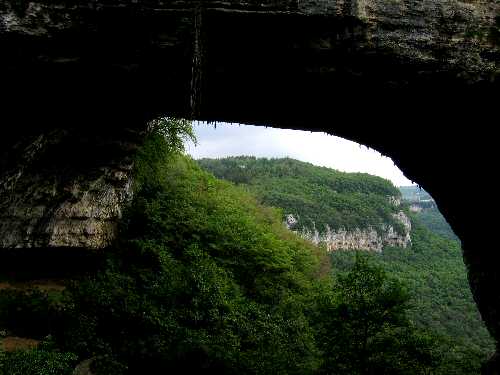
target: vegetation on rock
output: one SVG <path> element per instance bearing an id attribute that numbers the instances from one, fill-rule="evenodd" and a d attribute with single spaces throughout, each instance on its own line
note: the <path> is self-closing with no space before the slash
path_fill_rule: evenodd
<path id="1" fill-rule="evenodd" d="M 283 210 L 264 206 L 254 194 L 260 192 L 269 198 L 276 187 L 277 197 L 290 194 L 290 202 L 300 202 L 299 184 L 292 181 L 311 166 L 287 160 L 275 166 L 263 161 L 261 170 L 269 174 L 259 182 L 254 190 L 219 180 L 183 154 L 183 140 L 193 136 L 189 123 L 171 119 L 155 122 L 136 158 L 134 199 L 124 216 L 121 234 L 98 270 L 71 282 L 61 296 L 54 298 L 37 291 L 0 291 L 0 328 L 27 336 L 44 338 L 42 345 L 34 349 L 0 354 L 0 374 L 69 375 L 77 362 L 90 359 L 92 370 L 98 375 L 140 374 L 162 372 L 236 374 L 414 374 L 445 373 L 442 361 L 446 347 L 431 330 L 440 331 L 425 320 L 429 306 L 416 304 L 415 297 L 428 297 L 427 291 L 417 283 L 426 273 L 403 261 L 403 256 L 424 257 L 438 245 L 449 261 L 451 279 L 455 280 L 456 255 L 440 237 L 432 235 L 422 227 L 416 227 L 417 239 L 412 250 L 387 250 L 379 257 L 372 255 L 350 257 L 355 253 L 337 252 L 331 258 L 325 250 L 302 239 L 283 225 Z M 325 169 L 307 176 L 312 185 L 303 187 L 304 201 L 311 200 L 309 215 L 316 222 L 314 196 L 327 197 L 326 190 L 337 189 L 340 203 L 332 202 L 330 207 L 349 225 L 376 225 L 384 217 L 390 221 L 391 204 L 386 196 L 397 196 L 397 190 L 385 181 L 365 175 L 351 176 L 332 173 Z M 427 285 L 429 294 L 447 283 L 437 278 Z M 280 190 L 280 180 L 271 176 L 279 172 L 288 186 Z M 391 269 L 389 264 L 400 264 L 401 273 Z M 28 321 L 39 322 L 37 327 L 23 326 Z M 461 292 L 466 290 L 460 280 L 455 287 Z M 17 321 L 14 311 L 21 311 L 23 319 Z M 447 298 L 436 294 L 440 302 Z M 419 313 L 425 321 L 416 320 Z"/>
<path id="2" fill-rule="evenodd" d="M 77 357 L 74 353 L 68 352 L 61 352 L 50 345 L 51 344 L 47 344 L 39 348 L 24 350 L 19 350 L 9 353 L 5 353 L 0 349 L 0 375 L 71 375 L 77 362 Z"/>
<path id="3" fill-rule="evenodd" d="M 485 328 L 471 294 L 462 257 L 460 243 L 446 221 L 434 205 L 410 216 L 412 223 L 412 247 L 406 249 L 386 247 L 381 254 L 367 253 L 370 264 L 383 268 L 389 277 L 395 278 L 405 285 L 411 298 L 408 317 L 416 327 L 428 330 L 439 338 L 443 361 L 436 372 L 444 374 L 468 374 L 479 373 L 481 364 L 494 352 L 494 342 Z M 348 174 L 289 159 L 258 159 L 250 157 L 232 157 L 221 159 L 200 159 L 199 164 L 218 176 L 238 183 L 252 192 L 263 202 L 282 208 L 285 213 L 292 213 L 300 218 L 307 217 L 310 222 L 325 223 L 332 214 L 332 208 L 342 207 L 339 224 L 348 227 L 345 222 L 356 222 L 359 226 L 363 221 L 355 219 L 359 216 L 375 213 L 370 220 L 377 219 L 384 223 L 388 216 L 379 212 L 390 212 L 395 209 L 383 198 L 389 195 L 403 198 L 402 208 L 409 215 L 405 201 L 412 202 L 433 200 L 429 194 L 416 187 L 403 187 L 400 194 L 396 193 L 397 188 L 387 181 L 373 176 L 367 177 L 361 174 Z M 345 272 L 354 267 L 357 251 L 336 251 L 331 253 L 334 274 Z M 360 202 L 363 208 L 350 201 L 346 202 L 343 196 L 360 196 L 364 195 Z M 349 184 L 335 184 L 335 179 L 348 180 Z M 313 202 L 308 206 L 301 203 L 305 201 Z M 377 199 L 366 199 L 375 194 Z M 330 191 L 325 198 L 324 190 Z M 344 191 L 337 186 L 345 186 Z"/>
<path id="4" fill-rule="evenodd" d="M 72 319 L 59 339 L 64 347 L 75 348 L 81 357 L 99 356 L 97 373 L 121 372 L 139 373 L 157 368 L 228 373 L 311 373 L 318 365 L 317 349 L 314 344 L 314 334 L 305 313 L 310 306 L 318 283 L 319 266 L 328 260 L 321 251 L 290 233 L 282 226 L 280 213 L 257 204 L 254 198 L 228 183 L 219 181 L 199 168 L 194 161 L 182 155 L 156 131 L 149 136 L 137 161 L 139 179 L 134 202 L 128 213 L 121 240 L 110 253 L 107 265 L 99 274 L 75 284 L 69 291 L 68 314 Z"/>
<path id="5" fill-rule="evenodd" d="M 297 230 L 316 228 L 320 232 L 325 230 L 326 225 L 333 229 L 345 229 L 350 230 L 370 227 L 381 232 L 385 225 L 391 225 L 401 233 L 404 229 L 402 224 L 392 216 L 398 211 L 390 201 L 390 197 L 400 198 L 401 193 L 390 182 L 379 177 L 361 173 L 345 173 L 288 158 L 278 159 L 270 159 L 250 157 L 230 157 L 221 159 L 202 159 L 197 162 L 217 177 L 242 185 L 259 197 L 263 204 L 281 208 L 286 213 L 298 217 Z"/>

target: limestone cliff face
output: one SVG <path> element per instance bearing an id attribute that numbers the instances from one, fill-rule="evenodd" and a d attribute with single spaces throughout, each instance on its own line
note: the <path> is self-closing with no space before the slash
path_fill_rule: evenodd
<path id="1" fill-rule="evenodd" d="M 161 29 L 153 22 L 149 24 L 151 29 L 149 45 L 161 49 L 168 49 L 181 43 L 180 34 L 190 23 L 195 33 L 196 13 L 209 15 L 218 12 L 222 14 L 243 13 L 256 15 L 263 13 L 279 16 L 285 15 L 316 16 L 329 17 L 337 23 L 343 20 L 354 21 L 355 28 L 350 26 L 337 36 L 325 36 L 309 41 L 309 47 L 322 51 L 339 47 L 339 38 L 352 41 L 356 49 L 383 53 L 387 52 L 397 56 L 397 60 L 405 60 L 423 68 L 422 74 L 433 73 L 424 71 L 434 66 L 455 70 L 463 70 L 469 79 L 484 79 L 486 75 L 495 72 L 498 61 L 494 54 L 483 52 L 494 49 L 495 19 L 499 11 L 499 3 L 494 1 L 440 0 L 310 0 L 254 1 L 243 0 L 223 1 L 214 0 L 196 1 L 115 1 L 71 2 L 27 1 L 9 0 L 0 5 L 0 33 L 33 37 L 49 37 L 76 30 L 97 34 L 103 26 L 98 21 L 117 17 L 120 21 L 124 15 L 123 9 L 128 7 L 127 17 L 134 12 L 141 28 L 148 27 L 148 20 L 155 21 L 162 17 L 171 17 L 174 13 L 178 15 L 177 25 L 179 30 Z M 81 56 L 44 56 L 45 60 L 60 64 L 77 62 Z M 210 30 L 203 30 L 204 34 L 210 37 Z M 123 27 L 119 22 L 116 27 Z"/>
<path id="2" fill-rule="evenodd" d="M 132 196 L 132 182 L 131 178 L 133 155 L 136 148 L 137 134 L 124 131 L 114 133 L 112 139 L 104 134 L 91 136 L 84 133 L 61 129 L 25 137 L 6 153 L 0 179 L 0 248 L 31 248 L 62 247 L 98 249 L 108 246 L 115 237 L 118 223 L 124 207 Z"/>
<path id="3" fill-rule="evenodd" d="M 351 230 L 347 230 L 343 228 L 333 229 L 327 226 L 321 232 L 316 228 L 298 230 L 299 235 L 308 240 L 316 244 L 326 244 L 328 251 L 343 250 L 352 250 L 357 249 L 371 251 L 381 252 L 385 246 L 405 248 L 411 244 L 411 239 L 410 235 L 411 229 L 411 224 L 410 220 L 402 210 L 393 216 L 395 219 L 402 224 L 403 230 L 402 234 L 396 230 L 392 225 L 385 224 L 377 230 L 371 227 L 367 228 L 358 228 Z M 285 223 L 289 229 L 293 230 L 294 226 L 298 225 L 298 220 L 292 215 L 287 215 Z"/>

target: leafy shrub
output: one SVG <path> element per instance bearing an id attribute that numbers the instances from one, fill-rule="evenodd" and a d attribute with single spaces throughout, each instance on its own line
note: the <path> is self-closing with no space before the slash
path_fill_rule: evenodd
<path id="1" fill-rule="evenodd" d="M 45 346 L 37 350 L 1 355 L 2 371 L 12 374 L 67 374 L 77 358 L 92 358 L 92 370 L 101 375 L 164 373 L 265 374 L 364 373 L 418 374 L 432 371 L 437 359 L 433 347 L 434 339 L 416 330 L 407 320 L 407 295 L 397 282 L 388 279 L 378 268 L 359 262 L 347 275 L 339 276 L 334 289 L 330 276 L 330 264 L 324 250 L 302 240 L 282 225 L 282 212 L 262 205 L 241 187 L 217 179 L 200 169 L 196 163 L 182 154 L 182 137 L 192 137 L 188 123 L 166 119 L 152 124 L 152 130 L 137 156 L 134 200 L 125 215 L 119 239 L 106 253 L 106 262 L 98 272 L 73 283 L 67 289 L 58 314 L 58 324 L 51 327 L 59 351 Z M 366 216 L 366 223 L 391 213 L 384 193 L 392 191 L 383 180 L 377 180 L 377 194 L 354 192 L 367 188 L 341 176 L 330 183 L 349 192 L 338 204 L 337 219 L 350 210 L 362 210 L 346 218 L 356 226 Z M 4 298 L 4 306 L 23 306 L 22 297 Z M 365 198 L 381 204 L 375 217 L 373 208 L 362 206 Z M 277 168 L 276 173 L 286 175 L 293 165 Z M 366 335 L 366 320 L 372 322 Z M 307 197 L 304 206 L 312 203 Z"/>
<path id="2" fill-rule="evenodd" d="M 439 368 L 433 372 L 437 374 L 479 374 L 481 365 L 495 350 L 494 342 L 484 325 L 472 297 L 467 278 L 467 274 L 459 242 L 451 240 L 431 232 L 419 221 L 420 214 L 412 216 L 412 247 L 407 249 L 395 248 L 385 248 L 381 254 L 369 253 L 365 254 L 372 264 L 383 268 L 388 275 L 401 281 L 407 286 L 410 295 L 409 308 L 407 312 L 408 317 L 418 328 L 430 330 L 437 337 L 441 352 L 444 358 Z M 337 272 L 347 272 L 352 268 L 356 258 L 356 251 L 338 251 L 331 254 L 333 269 Z"/>
<path id="3" fill-rule="evenodd" d="M 325 361 L 322 369 L 324 373 L 343 374 L 428 374 L 440 364 L 439 350 L 436 339 L 429 335 L 414 328 L 407 317 L 409 295 L 399 282 L 388 277 L 381 268 L 369 264 L 367 258 L 357 255 L 356 260 L 349 272 L 338 274 L 332 297 L 323 302 L 320 324 L 321 328 L 320 342 L 325 355 Z"/>
<path id="4" fill-rule="evenodd" d="M 125 218 L 121 239 L 110 252 L 106 267 L 97 274 L 69 287 L 65 312 L 67 324 L 56 336 L 61 346 L 75 351 L 83 358 L 100 357 L 95 366 L 99 374 L 148 373 L 155 369 L 188 372 L 268 374 L 305 374 L 313 372 L 319 361 L 312 329 L 306 316 L 307 311 L 313 303 L 318 266 L 326 259 L 326 254 L 287 231 L 282 225 L 280 212 L 260 206 L 253 197 L 228 183 L 219 181 L 199 168 L 195 162 L 180 154 L 177 147 L 172 148 L 161 133 L 153 132 L 148 137 L 136 163 L 138 177 L 134 201 Z"/>
<path id="5" fill-rule="evenodd" d="M 25 351 L 17 351 L 10 353 L 5 353 L 0 350 L 0 375 L 71 375 L 78 359 L 75 354 L 43 349 L 33 349 Z"/>

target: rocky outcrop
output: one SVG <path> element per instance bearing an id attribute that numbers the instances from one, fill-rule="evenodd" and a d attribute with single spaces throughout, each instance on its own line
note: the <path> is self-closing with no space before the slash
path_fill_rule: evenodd
<path id="1" fill-rule="evenodd" d="M 119 220 L 122 216 L 123 209 L 132 196 L 132 177 L 133 155 L 137 144 L 138 134 L 123 131 L 119 134 L 94 136 L 77 131 L 59 129 L 27 137 L 20 141 L 6 153 L 12 160 L 4 166 L 4 171 L 0 176 L 0 248 L 43 248 L 58 247 L 99 249 L 108 246 L 115 237 Z"/>
<path id="2" fill-rule="evenodd" d="M 387 224 L 383 225 L 379 228 L 358 228 L 351 230 L 347 230 L 343 228 L 332 229 L 327 225 L 324 230 L 320 232 L 317 228 L 299 230 L 298 234 L 304 238 L 316 244 L 322 244 L 326 245 L 328 251 L 343 250 L 363 250 L 381 252 L 384 247 L 396 247 L 405 248 L 411 245 L 411 222 L 404 212 L 401 211 L 393 215 L 398 222 L 402 224 L 403 232 L 399 233 L 392 225 Z M 299 222 L 292 214 L 287 214 L 285 222 L 288 228 L 292 230 Z"/>

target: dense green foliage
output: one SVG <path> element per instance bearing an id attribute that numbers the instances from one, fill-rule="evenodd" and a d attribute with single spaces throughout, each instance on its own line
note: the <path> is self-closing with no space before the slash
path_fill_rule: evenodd
<path id="1" fill-rule="evenodd" d="M 133 373 L 150 373 L 154 368 L 167 369 L 180 368 L 184 371 L 259 374 L 305 374 L 313 372 L 318 366 L 319 360 L 312 329 L 306 316 L 307 310 L 312 308 L 315 294 L 321 283 L 318 278 L 323 261 L 328 267 L 328 259 L 324 253 L 286 230 L 281 223 L 281 212 L 258 205 L 254 198 L 228 183 L 219 181 L 199 168 L 195 162 L 181 155 L 156 131 L 148 137 L 136 163 L 139 177 L 134 202 L 128 213 L 121 241 L 111 253 L 104 271 L 69 288 L 67 314 L 71 319 L 57 338 L 64 348 L 74 348 L 82 358 L 98 356 L 97 367 L 101 374 L 126 372 Z"/>
<path id="2" fill-rule="evenodd" d="M 317 340 L 324 342 L 332 330 L 345 333 L 344 322 L 338 319 L 325 324 L 335 306 L 349 302 L 337 297 L 331 283 L 329 258 L 323 249 L 313 246 L 286 229 L 282 224 L 282 212 L 259 204 L 253 196 L 229 183 L 220 181 L 200 169 L 195 162 L 184 156 L 158 132 L 153 132 L 148 138 L 137 159 L 137 182 L 135 199 L 127 215 L 120 241 L 110 253 L 106 266 L 98 274 L 77 283 L 69 289 L 66 304 L 67 321 L 63 330 L 55 334 L 61 348 L 73 348 L 81 358 L 96 357 L 95 366 L 99 374 L 148 373 L 156 369 L 203 373 L 284 374 L 332 373 L 326 364 L 332 352 Z M 371 307 L 382 310 L 376 305 L 385 301 L 375 299 Z M 417 366 L 411 374 L 425 373 Z M 328 310 L 320 308 L 317 301 L 330 301 L 322 305 Z M 377 361 L 370 361 L 366 368 L 372 369 Z M 388 329 L 392 336 L 399 336 L 395 329 Z M 379 281 L 385 286 L 385 276 L 380 274 Z M 349 286 L 340 278 L 339 286 Z M 404 316 L 404 305 L 397 309 Z M 410 356 L 427 368 L 424 362 Z M 386 317 L 377 317 L 382 324 Z"/>
<path id="3" fill-rule="evenodd" d="M 42 346 L 41 348 L 33 349 L 22 351 L 22 350 L 9 353 L 5 353 L 0 350 L 0 375 L 71 375 L 75 366 L 77 358 L 75 354 L 67 352 L 61 352 L 50 347 L 46 348 Z"/>
<path id="4" fill-rule="evenodd" d="M 231 157 L 222 159 L 202 159 L 197 162 L 216 176 L 245 186 L 260 198 L 263 204 L 281 208 L 287 214 L 291 214 L 299 218 L 297 230 L 316 228 L 322 232 L 327 224 L 332 229 L 344 228 L 349 229 L 371 227 L 380 231 L 386 223 L 392 225 L 397 230 L 402 231 L 403 227 L 392 215 L 396 209 L 389 201 L 388 197 L 400 197 L 400 192 L 390 182 L 379 177 L 360 173 L 345 173 L 287 158 L 281 159 L 271 159 L 248 157 Z"/>
<path id="5" fill-rule="evenodd" d="M 442 237 L 430 232 L 413 217 L 412 242 L 412 249 L 387 248 L 380 254 L 371 253 L 367 255 L 372 263 L 384 268 L 388 274 L 407 285 L 411 298 L 410 319 L 418 326 L 432 331 L 440 336 L 445 357 L 440 373 L 469 374 L 479 373 L 481 363 L 494 351 L 494 343 L 483 324 L 471 295 L 463 262 L 459 243 Z M 332 253 L 333 268 L 337 270 L 350 269 L 354 263 L 356 252 L 343 251 Z"/>
<path id="6" fill-rule="evenodd" d="M 415 213 L 419 222 L 429 229 L 430 231 L 448 239 L 459 240 L 446 220 L 439 210 L 433 198 L 424 190 L 416 186 L 399 186 L 404 203 L 413 204 L 420 207 L 421 211 Z"/>
<path id="7" fill-rule="evenodd" d="M 486 330 L 472 298 L 462 257 L 460 245 L 448 224 L 434 205 L 412 215 L 411 249 L 387 248 L 380 254 L 368 253 L 369 260 L 384 269 L 390 277 L 396 278 L 408 287 L 411 299 L 410 319 L 418 327 L 430 330 L 441 337 L 442 352 L 447 355 L 439 371 L 443 374 L 469 374 L 478 373 L 481 362 L 490 355 L 494 348 L 493 341 Z M 333 214 L 330 208 L 344 204 L 341 216 L 353 218 L 372 212 L 380 212 L 380 207 L 384 207 L 385 212 L 395 212 L 383 198 L 387 195 L 395 195 L 393 186 L 388 182 L 378 178 L 368 179 L 362 175 L 359 183 L 354 182 L 360 174 L 349 174 L 352 190 L 347 194 L 357 196 L 356 187 L 361 187 L 363 209 L 358 205 L 343 199 L 342 195 L 328 190 L 332 184 L 327 178 L 321 179 L 317 175 L 334 177 L 342 173 L 287 159 L 274 160 L 237 157 L 216 160 L 212 159 L 201 159 L 200 164 L 220 177 L 245 184 L 264 202 L 283 208 L 285 213 L 293 213 L 303 220 L 305 212 L 309 221 L 318 223 L 327 222 L 326 218 Z M 334 272 L 346 271 L 354 266 L 356 252 L 339 251 L 331 254 Z M 424 191 L 414 186 L 401 188 L 403 198 L 412 201 L 433 199 Z M 365 199 L 375 192 L 378 200 Z M 378 219 L 386 220 L 387 216 L 379 214 Z M 309 206 L 303 205 L 304 201 L 313 202 Z M 390 187 L 380 188 L 382 182 Z"/>
<path id="8" fill-rule="evenodd" d="M 449 267 L 450 279 L 455 280 L 455 250 L 450 251 L 446 241 L 417 226 L 417 239 L 411 250 L 389 249 L 381 255 L 354 256 L 347 252 L 338 252 L 329 257 L 324 248 L 308 243 L 282 225 L 283 211 L 262 205 L 249 190 L 269 197 L 272 192 L 266 181 L 278 188 L 282 182 L 272 176 L 279 172 L 287 188 L 277 190 L 278 201 L 289 194 L 293 204 L 302 194 L 314 204 L 308 214 L 315 223 L 329 224 L 312 215 L 324 205 L 313 201 L 318 195 L 322 199 L 333 193 L 340 203 L 330 200 L 325 204 L 343 220 L 341 226 L 376 225 L 392 218 L 393 207 L 387 196 L 397 196 L 397 190 L 384 180 L 366 175 L 349 175 L 316 168 L 302 180 L 311 185 L 302 187 L 293 182 L 298 175 L 312 166 L 287 159 L 263 163 L 262 171 L 270 174 L 247 189 L 215 178 L 182 153 L 184 140 L 193 136 L 189 122 L 165 119 L 154 122 L 136 160 L 134 199 L 124 218 L 119 239 L 106 253 L 102 267 L 96 272 L 70 283 L 62 298 L 53 299 L 37 291 L 0 291 L 0 327 L 30 337 L 50 335 L 45 344 L 35 349 L 0 354 L 0 375 L 69 375 L 76 362 L 92 358 L 92 369 L 98 375 L 173 373 L 242 374 L 427 374 L 462 369 L 466 360 L 462 352 L 451 358 L 462 364 L 441 363 L 443 348 L 450 349 L 450 343 L 440 344 L 428 329 L 443 332 L 440 309 L 433 327 L 425 317 L 433 307 L 426 286 L 434 293 L 436 285 L 447 285 L 440 272 Z M 430 284 L 417 284 L 425 272 L 404 261 L 401 254 L 413 254 L 417 260 L 438 248 L 450 258 Z M 457 302 L 444 291 L 435 298 L 453 306 Z M 478 338 L 478 359 L 489 344 Z M 463 292 L 460 279 L 455 288 Z M 415 304 L 415 296 L 426 302 Z"/>
<path id="9" fill-rule="evenodd" d="M 382 268 L 370 265 L 364 257 L 358 256 L 348 273 L 338 273 L 333 294 L 329 300 L 323 300 L 320 307 L 321 329 L 318 335 L 318 342 L 325 354 L 322 371 L 331 374 L 428 374 L 440 364 L 440 356 L 435 338 L 415 328 L 408 319 L 407 312 L 410 297 L 406 289 L 396 280 L 388 277 Z"/>
<path id="10" fill-rule="evenodd" d="M 452 229 L 448 223 L 440 212 L 438 208 L 434 206 L 430 208 L 426 208 L 419 212 L 414 214 L 415 216 L 419 223 L 420 223 L 432 232 L 450 240 L 459 241 L 458 237 L 454 233 Z"/>

